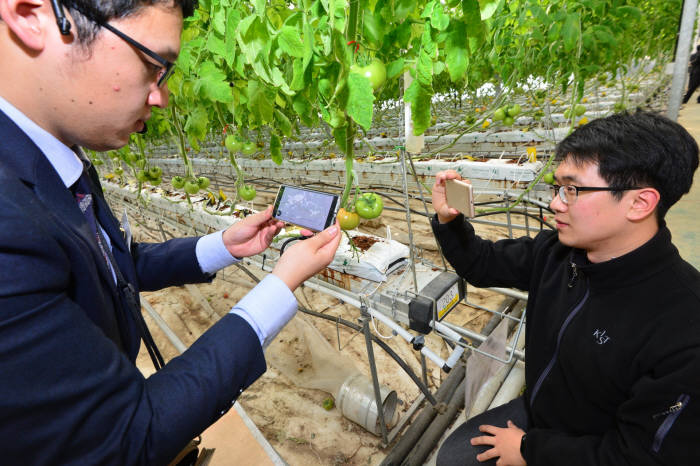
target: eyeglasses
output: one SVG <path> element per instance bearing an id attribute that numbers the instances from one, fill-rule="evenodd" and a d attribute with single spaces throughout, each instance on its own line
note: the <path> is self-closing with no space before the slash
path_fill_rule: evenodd
<path id="1" fill-rule="evenodd" d="M 580 192 L 593 191 L 623 191 L 641 189 L 640 187 L 581 187 L 573 185 L 565 185 L 561 186 L 556 184 L 551 186 L 552 192 L 552 199 L 558 194 L 561 200 L 564 204 L 571 205 L 575 203 Z"/>
<path id="2" fill-rule="evenodd" d="M 157 84 L 159 88 L 173 75 L 175 64 L 169 61 L 150 49 L 130 37 L 107 23 L 96 23 L 99 25 L 110 31 L 125 41 L 155 60 L 161 67 L 158 73 Z"/>
<path id="3" fill-rule="evenodd" d="M 110 31 L 154 60 L 161 66 L 157 75 L 157 85 L 160 89 L 173 74 L 175 64 L 169 61 L 158 54 L 109 24 L 105 22 L 96 21 L 83 13 L 86 17 L 100 26 Z M 51 3 L 57 22 L 61 34 L 66 35 L 70 34 L 70 23 L 66 18 L 60 0 L 52 0 Z"/>

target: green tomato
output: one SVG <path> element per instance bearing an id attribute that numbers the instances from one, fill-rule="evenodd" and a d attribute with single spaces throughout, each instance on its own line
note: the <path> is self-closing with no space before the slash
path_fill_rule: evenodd
<path id="1" fill-rule="evenodd" d="M 239 186 L 238 191 L 238 195 L 244 200 L 249 201 L 253 200 L 256 196 L 256 192 L 255 188 L 250 185 L 242 184 L 244 185 Z"/>
<path id="2" fill-rule="evenodd" d="M 554 180 L 555 181 L 553 172 L 549 171 L 550 172 L 545 173 L 542 179 L 545 183 L 552 185 L 554 184 Z"/>
<path id="3" fill-rule="evenodd" d="M 332 397 L 328 397 L 323 400 L 322 405 L 323 409 L 327 411 L 329 411 L 333 409 L 335 405 Z"/>
<path id="4" fill-rule="evenodd" d="M 146 160 L 144 159 L 140 159 L 135 162 L 136 167 L 143 169 L 144 168 L 146 164 Z"/>
<path id="5" fill-rule="evenodd" d="M 157 186 L 161 184 L 162 182 L 162 178 L 160 177 L 156 178 L 153 178 L 149 179 L 149 183 L 154 186 Z"/>
<path id="6" fill-rule="evenodd" d="M 185 180 L 183 177 L 179 176 L 174 176 L 171 180 L 171 184 L 174 189 L 181 189 L 183 188 L 185 184 Z"/>
<path id="7" fill-rule="evenodd" d="M 360 219 L 359 215 L 357 213 L 349 211 L 343 208 L 340 208 L 336 216 L 342 230 L 351 230 L 355 228 L 359 225 Z"/>
<path id="8" fill-rule="evenodd" d="M 200 188 L 198 183 L 195 181 L 186 181 L 184 185 L 184 189 L 187 194 L 194 195 L 198 193 Z"/>
<path id="9" fill-rule="evenodd" d="M 156 166 L 152 166 L 148 171 L 148 176 L 153 179 L 155 179 L 160 178 L 162 174 L 162 170 L 160 167 Z"/>
<path id="10" fill-rule="evenodd" d="M 581 104 L 577 104 L 574 109 L 574 112 L 576 116 L 580 116 L 584 114 L 587 111 L 586 106 L 585 106 Z"/>
<path id="11" fill-rule="evenodd" d="M 563 114 L 564 118 L 569 119 L 571 115 L 571 111 L 572 110 L 568 109 L 563 112 Z"/>
<path id="12" fill-rule="evenodd" d="M 513 125 L 515 121 L 513 117 L 509 116 L 506 116 L 503 120 L 503 125 L 507 126 L 511 126 Z"/>
<path id="13" fill-rule="evenodd" d="M 124 171 L 122 167 L 116 167 L 114 170 L 114 172 L 115 174 L 120 176 L 122 175 Z"/>
<path id="14" fill-rule="evenodd" d="M 387 74 L 386 68 L 383 62 L 376 58 L 375 57 L 367 66 L 361 67 L 355 64 L 351 66 L 350 72 L 359 74 L 369 79 L 371 85 L 373 90 L 377 90 L 383 85 L 386 80 Z"/>
<path id="15" fill-rule="evenodd" d="M 521 108 L 519 104 L 513 104 L 515 105 L 510 106 L 507 111 L 507 115 L 514 118 L 515 117 L 521 113 Z"/>
<path id="16" fill-rule="evenodd" d="M 209 178 L 202 176 L 200 176 L 196 181 L 200 189 L 206 189 L 210 186 L 210 182 Z"/>
<path id="17" fill-rule="evenodd" d="M 244 143 L 241 150 L 244 155 L 252 155 L 256 153 L 258 149 L 256 144 L 252 142 L 247 142 L 245 143 Z"/>
<path id="18" fill-rule="evenodd" d="M 466 125 L 470 126 L 476 123 L 477 120 L 475 116 L 470 114 L 466 118 L 465 116 L 465 121 Z"/>
<path id="19" fill-rule="evenodd" d="M 98 166 L 104 165 L 103 164 L 104 162 L 100 159 L 96 159 L 92 160 L 93 165 Z"/>
<path id="20" fill-rule="evenodd" d="M 378 217 L 381 213 L 383 209 L 383 203 L 381 197 L 374 193 L 363 193 L 355 202 L 355 210 L 359 215 L 361 217 L 367 219 L 372 219 Z"/>
<path id="21" fill-rule="evenodd" d="M 494 112 L 493 116 L 493 120 L 496 121 L 500 121 L 504 119 L 506 115 L 505 107 L 501 107 Z"/>
<path id="22" fill-rule="evenodd" d="M 239 152 L 242 148 L 243 147 L 243 143 L 236 138 L 233 134 L 231 134 L 226 137 L 225 142 L 226 149 L 233 153 Z"/>
<path id="23" fill-rule="evenodd" d="M 136 175 L 137 180 L 142 183 L 148 180 L 148 174 L 143 170 L 139 170 Z"/>

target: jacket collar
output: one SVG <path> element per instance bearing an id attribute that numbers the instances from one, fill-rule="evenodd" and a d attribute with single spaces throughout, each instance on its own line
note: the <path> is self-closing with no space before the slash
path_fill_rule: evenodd
<path id="1" fill-rule="evenodd" d="M 114 288 L 114 279 L 99 250 L 90 227 L 72 195 L 57 172 L 37 145 L 6 115 L 0 110 L 0 159 L 5 167 L 9 168 L 21 180 L 32 189 L 37 197 L 46 207 L 50 215 L 65 228 L 81 238 L 95 258 L 103 279 Z"/>
<path id="2" fill-rule="evenodd" d="M 680 257 L 677 248 L 671 243 L 671 234 L 663 220 L 658 231 L 649 241 L 638 248 L 622 256 L 600 263 L 592 263 L 587 259 L 585 251 L 578 249 L 572 251 L 571 260 L 582 274 L 587 277 L 592 287 L 599 288 L 619 288 L 637 283 L 647 279 L 663 270 Z"/>

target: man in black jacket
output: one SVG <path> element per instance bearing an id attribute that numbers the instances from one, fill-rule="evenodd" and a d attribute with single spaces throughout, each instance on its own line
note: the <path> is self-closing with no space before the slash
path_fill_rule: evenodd
<path id="1" fill-rule="evenodd" d="M 697 427 L 700 423 L 700 273 L 680 257 L 663 219 L 669 208 L 690 188 L 698 162 L 698 147 L 692 137 L 679 125 L 654 113 L 618 114 L 591 122 L 575 131 L 557 146 L 557 156 L 562 161 L 555 172 L 552 206 L 557 231 L 544 231 L 535 237 L 493 242 L 479 238 L 470 224 L 446 203 L 444 180 L 460 177 L 454 170 L 437 173 L 432 202 L 436 212 L 431 224 L 447 258 L 459 274 L 476 286 L 513 287 L 529 291 L 526 315 L 526 392 L 523 396 L 465 422 L 445 441 L 438 455 L 438 465 L 468 464 L 529 465 L 700 465 L 700 444 L 697 440 Z"/>
<path id="2" fill-rule="evenodd" d="M 687 103 L 692 95 L 695 91 L 700 85 L 700 45 L 697 45 L 695 53 L 691 54 L 688 67 L 689 79 L 687 91 L 683 98 L 682 103 Z M 697 102 L 700 103 L 700 97 L 698 97 Z"/>

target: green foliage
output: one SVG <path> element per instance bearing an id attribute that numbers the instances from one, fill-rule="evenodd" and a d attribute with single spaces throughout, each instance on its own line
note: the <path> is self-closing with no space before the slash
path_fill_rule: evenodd
<path id="1" fill-rule="evenodd" d="M 181 142 L 183 158 L 185 140 L 194 146 L 213 135 L 221 135 L 224 128 L 246 140 L 271 134 L 269 155 L 277 163 L 281 163 L 283 138 L 293 137 L 300 126 L 328 125 L 340 150 L 347 153 L 358 126 L 366 131 L 373 125 L 373 106 L 384 100 L 400 98 L 403 89 L 402 76 L 408 71 L 414 79 L 402 98 L 411 104 L 414 132 L 421 135 L 432 123 L 431 104 L 434 94 L 471 92 L 490 82 L 506 89 L 517 89 L 536 77 L 550 89 L 573 88 L 582 93 L 584 82 L 603 74 L 615 76 L 636 59 L 672 53 L 682 1 L 678 0 L 444 0 L 299 0 L 295 2 L 279 0 L 202 0 L 193 16 L 185 20 L 181 53 L 171 82 L 173 115 L 154 110 L 146 137 L 158 141 L 175 136 Z M 374 90 L 366 78 L 350 72 L 352 65 L 363 66 L 376 58 L 386 65 L 386 83 Z"/>

